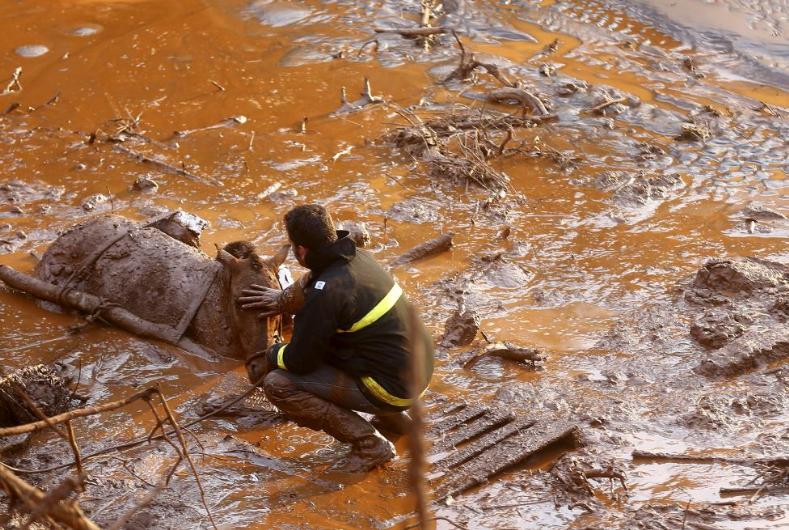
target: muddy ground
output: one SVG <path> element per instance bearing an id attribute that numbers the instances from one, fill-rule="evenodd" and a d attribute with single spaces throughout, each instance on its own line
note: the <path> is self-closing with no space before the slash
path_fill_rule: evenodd
<path id="1" fill-rule="evenodd" d="M 441 345 L 429 401 L 481 403 L 522 416 L 578 423 L 581 446 L 555 446 L 483 485 L 435 504 L 438 528 L 781 528 L 788 524 L 786 483 L 788 290 L 787 93 L 786 7 L 779 2 L 479 2 L 443 2 L 430 24 L 457 30 L 424 41 L 381 30 L 418 28 L 422 17 L 420 2 L 343 2 L 45 0 L 8 5 L 0 15 L 0 262 L 28 272 L 58 232 L 92 214 L 112 211 L 141 220 L 178 207 L 210 221 L 202 247 L 247 237 L 270 255 L 285 241 L 280 216 L 298 202 L 321 201 L 341 220 L 365 223 L 372 251 L 393 270 Z M 196 424 L 187 438 L 216 525 L 249 528 L 404 528 L 413 522 L 405 439 L 396 441 L 401 459 L 362 478 L 336 477 L 325 470 L 347 450 L 325 436 L 286 423 L 256 395 L 242 408 Z M 104 403 L 158 382 L 185 423 L 246 388 L 241 365 L 225 358 L 212 362 L 69 315 L 47 312 L 29 300 L 2 289 L 0 293 L 1 353 L 5 372 L 39 363 L 54 367 L 91 404 Z M 175 461 L 172 446 L 156 443 L 86 461 L 89 478 L 78 502 L 91 519 L 107 527 L 147 496 Z M 128 521 L 127 528 L 210 528 L 192 473 L 180 466 L 170 485 Z M 155 422 L 145 404 L 74 422 L 83 455 L 147 434 Z M 72 455 L 65 442 L 43 433 L 25 445 L 5 447 L 1 461 L 29 472 L 57 466 Z M 486 337 L 541 352 L 545 361 L 519 363 L 493 355 L 467 361 L 486 347 Z M 418 261 L 396 262 L 407 249 L 451 231 L 452 250 Z M 64 480 L 65 470 L 20 475 L 46 490 Z"/>

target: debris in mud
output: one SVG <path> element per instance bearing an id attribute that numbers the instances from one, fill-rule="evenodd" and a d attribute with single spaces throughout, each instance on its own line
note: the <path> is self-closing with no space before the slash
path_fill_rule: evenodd
<path id="1" fill-rule="evenodd" d="M 90 211 L 94 210 L 98 206 L 105 203 L 111 199 L 108 196 L 103 194 L 94 194 L 85 199 L 82 203 L 82 208 L 86 211 Z"/>
<path id="2" fill-rule="evenodd" d="M 456 41 L 461 52 L 460 60 L 457 68 L 448 76 L 444 79 L 443 83 L 448 83 L 453 80 L 467 81 L 471 79 L 476 69 L 481 68 L 485 70 L 503 85 L 512 88 L 517 87 L 516 83 L 507 78 L 501 71 L 497 65 L 489 63 L 484 63 L 477 60 L 473 53 L 468 55 L 457 33 L 453 32 Z"/>
<path id="3" fill-rule="evenodd" d="M 758 290 L 775 289 L 789 289 L 789 266 L 775 262 L 754 258 L 746 258 L 737 260 L 716 259 L 708 260 L 697 273 L 692 283 L 693 293 L 699 297 L 707 298 L 709 294 L 715 293 L 725 296 L 748 296 Z"/>
<path id="4" fill-rule="evenodd" d="M 159 184 L 154 180 L 150 178 L 143 176 L 139 176 L 135 181 L 132 187 L 134 190 L 138 191 L 154 193 L 158 190 Z"/>
<path id="5" fill-rule="evenodd" d="M 336 115 L 342 115 L 360 110 L 367 106 L 382 103 L 384 100 L 382 96 L 377 96 L 373 95 L 370 81 L 365 76 L 364 81 L 363 90 L 361 93 L 361 98 L 354 101 L 349 102 L 347 98 L 346 88 L 343 86 L 341 90 L 341 105 L 339 109 L 333 113 Z"/>
<path id="6" fill-rule="evenodd" d="M 582 92 L 586 92 L 589 88 L 589 84 L 585 81 L 569 81 L 561 84 L 557 90 L 557 95 L 564 97 L 568 97 L 577 93 Z"/>
<path id="7" fill-rule="evenodd" d="M 551 114 L 549 110 L 548 105 L 540 96 L 524 88 L 499 88 L 486 93 L 487 100 L 494 103 L 505 104 L 516 104 L 529 109 L 538 116 L 547 116 Z"/>
<path id="8" fill-rule="evenodd" d="M 549 63 L 544 63 L 539 66 L 538 70 L 540 74 L 546 77 L 550 77 L 557 71 L 557 66 L 553 64 Z"/>
<path id="9" fill-rule="evenodd" d="M 217 129 L 232 127 L 236 125 L 242 125 L 248 122 L 248 117 L 241 115 L 237 115 L 225 119 L 215 124 L 207 126 L 173 132 L 173 138 L 185 138 L 198 132 L 202 132 Z"/>
<path id="10" fill-rule="evenodd" d="M 435 419 L 426 435 L 434 440 L 432 450 L 428 460 L 432 462 L 435 470 L 428 478 L 434 485 L 435 498 L 439 500 L 460 494 L 473 487 L 483 483 L 505 470 L 525 461 L 531 456 L 557 443 L 569 440 L 573 445 L 577 442 L 578 428 L 573 422 L 553 418 L 540 420 L 518 417 L 507 411 L 463 404 L 453 408 L 441 417 Z"/>
<path id="11" fill-rule="evenodd" d="M 789 357 L 789 324 L 784 323 L 767 330 L 750 330 L 707 357 L 699 363 L 695 371 L 709 377 L 724 377 L 731 376 L 763 367 L 772 361 Z"/>
<path id="12" fill-rule="evenodd" d="M 727 429 L 738 423 L 741 418 L 765 419 L 779 416 L 789 403 L 786 396 L 781 393 L 761 392 L 749 392 L 745 394 L 733 394 L 717 392 L 711 392 L 701 396 L 692 411 L 682 417 L 680 424 L 696 428 L 718 430 Z M 749 461 L 746 457 L 742 457 L 742 461 L 747 463 Z"/>
<path id="13" fill-rule="evenodd" d="M 433 239 L 419 245 L 402 254 L 396 258 L 390 263 L 390 267 L 394 268 L 440 254 L 447 251 L 452 247 L 454 234 L 452 232 L 440 235 Z"/>
<path id="14" fill-rule="evenodd" d="M 780 221 L 787 220 L 787 217 L 783 214 L 777 211 L 765 207 L 759 204 L 753 204 L 743 209 L 740 213 L 747 219 L 749 218 L 755 221 Z"/>
<path id="15" fill-rule="evenodd" d="M 366 224 L 362 222 L 346 221 L 341 221 L 336 228 L 347 231 L 350 238 L 356 243 L 357 247 L 362 248 L 369 247 L 371 240 L 371 236 Z"/>
<path id="16" fill-rule="evenodd" d="M 65 194 L 65 188 L 61 186 L 51 186 L 42 182 L 37 182 L 13 180 L 0 183 L 0 203 L 6 203 L 21 207 L 38 201 L 49 200 L 54 201 L 59 199 Z"/>
<path id="17" fill-rule="evenodd" d="M 5 87 L 1 93 L 0 91 L 0 96 L 18 92 L 22 90 L 22 86 L 20 80 L 22 72 L 22 67 L 16 67 L 13 73 L 10 80 Z"/>
<path id="18" fill-rule="evenodd" d="M 708 123 L 699 121 L 694 118 L 693 121 L 681 124 L 681 133 L 675 138 L 679 140 L 698 141 L 705 142 L 713 136 Z"/>
<path id="19" fill-rule="evenodd" d="M 0 378 L 0 427 L 7 427 L 40 420 L 39 416 L 32 407 L 36 407 L 47 416 L 52 416 L 65 412 L 70 409 L 74 398 L 72 391 L 58 373 L 49 366 L 39 364 L 26 367 Z"/>
<path id="20" fill-rule="evenodd" d="M 612 97 L 605 93 L 603 100 L 592 107 L 584 110 L 584 112 L 597 115 L 606 116 L 610 113 L 616 115 L 620 114 L 626 110 L 626 107 L 622 104 L 628 101 L 626 97 Z"/>
<path id="21" fill-rule="evenodd" d="M 614 487 L 614 483 L 617 482 L 625 496 L 628 491 L 625 465 L 612 459 L 602 464 L 601 458 L 592 454 L 588 451 L 584 451 L 563 455 L 552 467 L 550 473 L 557 483 L 559 488 L 570 500 L 573 504 L 581 501 L 588 502 L 592 501 L 600 489 L 594 481 L 601 480 L 609 481 L 609 490 L 613 501 L 619 500 L 619 496 Z"/>
<path id="22" fill-rule="evenodd" d="M 456 312 L 447 319 L 445 326 L 445 331 L 439 343 L 444 347 L 465 346 L 471 344 L 474 340 L 480 329 L 481 320 L 478 314 L 474 311 L 465 307 L 462 303 Z"/>
<path id="23" fill-rule="evenodd" d="M 484 357 L 497 357 L 521 364 L 526 364 L 534 367 L 537 363 L 544 362 L 547 357 L 543 351 L 535 348 L 517 346 L 506 342 L 490 344 L 478 351 L 472 352 L 469 358 L 461 363 L 464 368 L 469 368 Z"/>
<path id="24" fill-rule="evenodd" d="M 720 310 L 707 311 L 691 325 L 690 331 L 691 335 L 698 343 L 707 348 L 716 349 L 721 347 L 743 334 L 748 324 L 752 323 L 751 319 L 744 315 Z"/>

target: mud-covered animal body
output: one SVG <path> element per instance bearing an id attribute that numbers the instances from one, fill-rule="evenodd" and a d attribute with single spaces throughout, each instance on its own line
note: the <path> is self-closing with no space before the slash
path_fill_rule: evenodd
<path id="1" fill-rule="evenodd" d="M 278 287 L 276 273 L 285 256 L 284 252 L 268 260 L 259 258 L 250 245 L 229 245 L 230 252 L 221 249 L 216 259 L 211 259 L 190 241 L 186 243 L 152 225 L 141 224 L 117 215 L 102 215 L 77 225 L 59 237 L 47 250 L 35 270 L 36 277 L 67 289 L 74 289 L 98 296 L 108 303 L 117 305 L 148 321 L 170 326 L 180 334 L 221 355 L 242 358 L 268 344 L 270 332 L 276 327 L 265 320 L 259 320 L 253 312 L 239 310 L 235 301 L 241 290 L 252 283 Z"/>

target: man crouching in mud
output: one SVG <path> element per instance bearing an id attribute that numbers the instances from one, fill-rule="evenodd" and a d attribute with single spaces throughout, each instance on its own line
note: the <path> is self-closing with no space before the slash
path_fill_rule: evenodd
<path id="1" fill-rule="evenodd" d="M 291 343 L 276 343 L 266 351 L 254 355 L 247 360 L 247 371 L 253 384 L 265 375 L 262 385 L 268 400 L 301 426 L 324 431 L 338 440 L 353 445 L 349 457 L 336 469 L 350 473 L 365 472 L 392 459 L 395 455 L 394 446 L 354 410 L 374 414 L 374 424 L 401 435 L 406 432 L 410 419 L 405 411 L 412 405 L 408 389 L 410 341 L 415 336 L 424 343 L 426 380 L 419 387 L 425 389 L 432 373 L 433 346 L 431 337 L 421 322 L 411 315 L 414 310 L 393 278 L 366 251 L 358 249 L 346 231 L 336 231 L 330 214 L 320 205 L 301 205 L 289 211 L 284 219 L 292 250 L 299 263 L 310 272 L 283 291 L 256 285 L 243 292 L 240 301 L 245 309 L 261 309 L 261 318 L 278 313 L 296 313 Z"/>

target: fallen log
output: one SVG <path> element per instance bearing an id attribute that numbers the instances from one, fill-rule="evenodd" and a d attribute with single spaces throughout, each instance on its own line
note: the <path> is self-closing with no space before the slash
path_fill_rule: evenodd
<path id="1" fill-rule="evenodd" d="M 207 360 L 214 360 L 216 355 L 185 337 L 181 337 L 178 330 L 170 326 L 156 323 L 143 319 L 121 307 L 109 304 L 97 296 L 71 289 L 65 289 L 16 270 L 6 265 L 0 265 L 0 279 L 14 289 L 28 293 L 40 299 L 98 316 L 104 320 L 122 329 L 143 337 L 156 339 L 176 346 Z"/>
<path id="2" fill-rule="evenodd" d="M 393 268 L 410 263 L 445 252 L 451 248 L 453 244 L 453 233 L 446 233 L 419 245 L 394 259 L 390 266 Z"/>
<path id="3" fill-rule="evenodd" d="M 0 481 L 9 496 L 22 501 L 31 512 L 35 511 L 46 499 L 45 493 L 20 478 L 4 465 L 0 463 Z M 56 522 L 63 524 L 65 527 L 77 530 L 100 530 L 98 526 L 89 519 L 85 515 L 75 502 L 67 501 L 54 502 L 44 512 Z"/>

